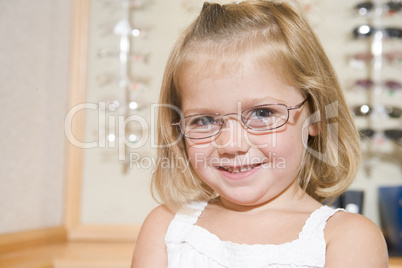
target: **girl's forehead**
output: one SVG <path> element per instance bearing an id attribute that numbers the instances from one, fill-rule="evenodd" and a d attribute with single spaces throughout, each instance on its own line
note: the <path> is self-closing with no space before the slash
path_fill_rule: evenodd
<path id="1" fill-rule="evenodd" d="M 194 59 L 192 59 L 183 63 L 181 69 L 181 74 L 187 75 L 193 73 L 197 73 L 205 75 L 212 75 L 215 73 L 237 73 L 243 69 L 246 62 L 246 58 L 242 57 L 235 56 L 231 57 L 226 57 L 216 54 L 212 53 L 208 55 L 200 55 Z"/>
<path id="2" fill-rule="evenodd" d="M 268 45 L 265 49 L 259 45 L 250 45 L 250 47 L 243 47 L 236 50 L 232 47 L 217 45 L 213 43 L 197 47 L 193 49 L 187 48 L 183 53 L 179 60 L 176 71 L 176 82 L 189 76 L 206 76 L 213 77 L 214 75 L 229 74 L 235 74 L 240 75 L 251 67 L 268 72 L 273 73 L 290 84 L 294 84 L 293 77 L 289 72 L 288 62 L 281 56 L 282 52 Z"/>
<path id="3" fill-rule="evenodd" d="M 187 82 L 193 82 L 207 79 L 212 80 L 219 80 L 225 77 L 229 77 L 236 78 L 240 80 L 247 80 L 252 76 L 264 79 L 264 75 L 286 84 L 293 85 L 294 83 L 289 80 L 289 74 L 285 74 L 282 70 L 283 70 L 279 63 L 275 64 L 267 61 L 265 62 L 253 59 L 252 57 L 240 57 L 224 58 L 217 55 L 208 55 L 210 56 L 197 61 L 188 62 L 182 65 L 182 67 L 178 75 L 178 79 L 180 87 Z M 249 70 L 255 70 L 252 72 Z"/>

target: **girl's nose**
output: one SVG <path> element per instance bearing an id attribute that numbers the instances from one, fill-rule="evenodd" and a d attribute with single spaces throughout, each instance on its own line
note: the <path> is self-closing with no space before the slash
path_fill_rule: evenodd
<path id="1" fill-rule="evenodd" d="M 224 154 L 229 154 L 244 153 L 248 151 L 250 147 L 248 140 L 245 136 L 247 134 L 247 130 L 245 130 L 243 126 L 239 120 L 234 118 L 228 118 L 225 122 L 220 133 L 214 142 L 217 148 L 219 153 Z"/>

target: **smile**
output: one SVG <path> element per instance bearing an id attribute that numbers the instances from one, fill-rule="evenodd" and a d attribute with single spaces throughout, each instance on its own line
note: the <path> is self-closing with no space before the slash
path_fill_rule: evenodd
<path id="1" fill-rule="evenodd" d="M 258 164 L 245 166 L 236 167 L 230 166 L 219 166 L 218 169 L 234 174 L 246 172 L 255 168 L 256 167 L 261 165 L 261 163 Z"/>

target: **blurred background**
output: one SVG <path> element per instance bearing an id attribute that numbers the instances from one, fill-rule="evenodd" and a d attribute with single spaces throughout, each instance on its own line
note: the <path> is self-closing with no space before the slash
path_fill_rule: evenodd
<path id="1" fill-rule="evenodd" d="M 203 0 L 38 0 L 34 2 L 24 0 L 0 1 L 0 108 L 1 135 L 0 188 L 0 267 L 127 267 L 139 227 L 150 210 L 157 205 L 150 195 L 150 180 L 156 159 L 155 114 L 162 77 L 168 54 L 182 30 L 194 19 L 201 8 Z M 400 1 L 320 0 L 302 0 L 300 5 L 320 39 L 337 72 L 346 97 L 362 135 L 363 162 L 356 180 L 338 205 L 368 217 L 384 230 L 391 238 L 397 256 L 402 250 L 399 215 L 402 178 L 402 40 L 402 10 Z M 42 251 L 30 255 L 29 250 L 39 244 L 45 247 Z M 109 245 L 114 245 L 114 249 L 124 246 L 111 258 Z M 31 255 L 44 256 L 41 262 Z M 100 264 L 96 262 L 100 258 L 107 258 Z M 14 252 L 24 252 L 23 258 Z M 48 248 L 49 243 L 59 245 Z"/>

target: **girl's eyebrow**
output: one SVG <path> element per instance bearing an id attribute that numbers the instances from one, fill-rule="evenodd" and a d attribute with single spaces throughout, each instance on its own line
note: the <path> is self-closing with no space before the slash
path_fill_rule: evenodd
<path id="1" fill-rule="evenodd" d="M 254 106 L 265 104 L 271 104 L 278 103 L 285 104 L 287 103 L 283 99 L 279 99 L 266 96 L 268 97 L 260 97 L 248 98 L 246 99 L 241 101 L 237 101 L 237 105 L 239 103 L 242 110 L 253 107 Z M 185 116 L 190 115 L 196 114 L 215 113 L 223 113 L 223 111 L 221 111 L 204 107 L 201 107 L 197 108 L 193 108 L 187 109 L 182 111 Z"/>
<path id="2" fill-rule="evenodd" d="M 266 96 L 268 97 L 259 97 L 249 98 L 245 100 L 241 101 L 241 107 L 244 108 L 242 109 L 251 107 L 262 104 L 272 104 L 277 103 L 286 104 L 286 101 L 282 100 L 284 99 L 279 99 Z"/>
<path id="3" fill-rule="evenodd" d="M 213 110 L 206 108 L 190 108 L 192 109 L 183 110 L 182 112 L 185 116 L 187 115 L 198 114 L 213 113 L 217 113 L 220 112 L 215 110 L 211 111 Z"/>

